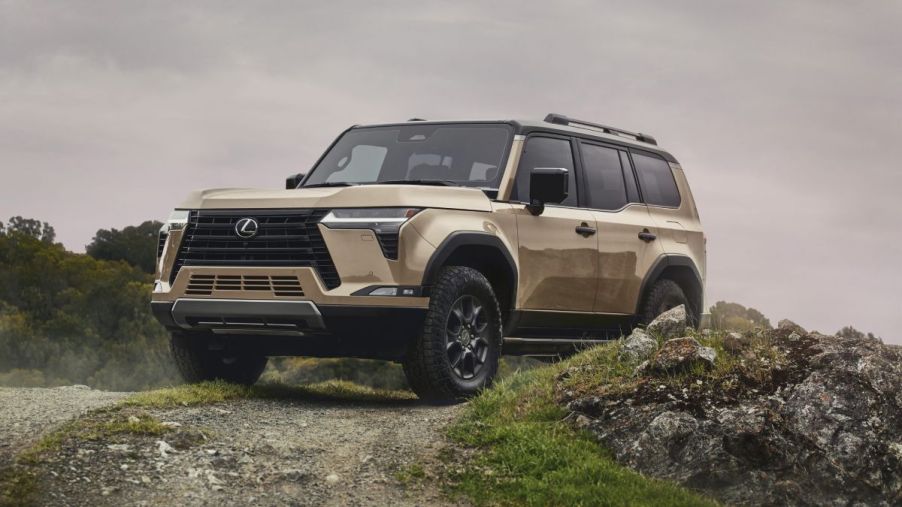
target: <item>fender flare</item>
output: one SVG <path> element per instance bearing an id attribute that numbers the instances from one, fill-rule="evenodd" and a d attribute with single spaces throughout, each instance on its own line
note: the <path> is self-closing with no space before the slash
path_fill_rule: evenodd
<path id="1" fill-rule="evenodd" d="M 635 314 L 638 315 L 640 311 L 647 291 L 651 285 L 658 280 L 665 269 L 674 266 L 690 268 L 702 294 L 704 293 L 704 284 L 698 268 L 690 257 L 680 254 L 661 254 L 655 261 L 652 267 L 647 273 L 641 284 L 639 292 L 639 297 L 636 304 Z M 700 313 L 703 309 L 699 308 Z"/>
<path id="2" fill-rule="evenodd" d="M 510 278 L 512 284 L 510 298 L 512 306 L 516 300 L 518 281 L 518 269 L 511 254 L 499 237 L 488 233 L 472 231 L 462 231 L 453 233 L 444 239 L 430 258 L 426 265 L 421 283 L 425 287 L 433 285 L 437 279 L 440 271 L 452 254 L 461 247 L 474 246 L 490 247 L 501 253 L 507 266 L 507 274 Z"/>

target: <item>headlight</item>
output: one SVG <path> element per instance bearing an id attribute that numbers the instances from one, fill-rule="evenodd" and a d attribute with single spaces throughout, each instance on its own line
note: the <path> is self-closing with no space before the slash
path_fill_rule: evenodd
<path id="1" fill-rule="evenodd" d="M 378 234 L 391 233 L 397 233 L 402 225 L 421 210 L 414 208 L 361 208 L 357 209 L 334 209 L 322 219 L 321 223 L 327 227 L 334 229 L 370 229 Z"/>
<path id="2" fill-rule="evenodd" d="M 189 211 L 185 210 L 174 210 L 159 231 L 158 238 L 157 259 L 161 258 L 163 254 L 166 241 L 171 230 L 180 230 L 185 228 L 189 217 Z"/>
<path id="3" fill-rule="evenodd" d="M 179 230 L 184 228 L 188 222 L 189 214 L 189 210 L 174 210 L 170 215 L 166 223 L 167 229 L 170 230 Z"/>

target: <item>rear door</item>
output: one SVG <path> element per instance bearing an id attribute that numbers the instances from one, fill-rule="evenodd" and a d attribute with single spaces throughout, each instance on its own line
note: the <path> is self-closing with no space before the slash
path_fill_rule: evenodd
<path id="1" fill-rule="evenodd" d="M 519 273 L 518 296 L 518 308 L 525 310 L 576 312 L 593 312 L 597 287 L 598 245 L 597 234 L 578 232 L 596 228 L 593 212 L 579 207 L 579 193 L 575 159 L 573 153 L 575 142 L 568 138 L 549 134 L 535 134 L 527 138 L 518 168 L 512 200 L 524 203 L 529 201 L 529 174 L 534 167 L 566 168 L 570 174 L 569 195 L 561 204 L 546 204 L 544 212 L 536 217 L 523 207 L 517 209 Z M 547 324 L 554 324 L 555 316 L 551 315 Z"/>
<path id="2" fill-rule="evenodd" d="M 621 148 L 593 141 L 580 140 L 578 153 L 583 175 L 584 206 L 592 211 L 598 231 L 598 285 L 593 306 L 595 312 L 610 314 L 634 314 L 643 278 L 661 252 L 660 244 L 648 238 L 657 235 L 658 230 L 646 206 L 641 200 L 628 152 Z"/>

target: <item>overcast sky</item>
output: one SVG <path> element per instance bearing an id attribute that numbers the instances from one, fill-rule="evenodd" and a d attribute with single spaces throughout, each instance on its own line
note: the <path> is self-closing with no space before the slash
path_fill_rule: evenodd
<path id="1" fill-rule="evenodd" d="M 686 168 L 708 236 L 708 303 L 723 299 L 757 307 L 774 321 L 788 317 L 809 328 L 831 333 L 847 323 L 902 343 L 902 166 L 902 1 L 611 2 L 519 1 L 511 2 L 165 2 L 0 0 L 0 221 L 17 214 L 49 221 L 66 247 L 81 252 L 98 228 L 122 227 L 165 217 L 190 189 L 238 186 L 281 187 L 287 174 L 307 169 L 339 131 L 352 124 L 421 118 L 540 118 L 552 111 L 653 134 Z"/>

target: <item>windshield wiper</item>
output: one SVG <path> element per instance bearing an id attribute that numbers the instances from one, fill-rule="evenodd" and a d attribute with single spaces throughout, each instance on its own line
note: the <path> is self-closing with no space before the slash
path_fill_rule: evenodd
<path id="1" fill-rule="evenodd" d="M 305 185 L 298 188 L 308 188 L 329 187 L 342 187 L 353 186 L 357 185 L 356 183 L 340 182 L 322 182 L 324 183 L 311 184 Z"/>
<path id="2" fill-rule="evenodd" d="M 399 184 L 422 185 L 447 186 L 462 186 L 458 183 L 450 180 L 415 179 L 411 180 L 391 180 L 375 182 L 378 184 Z"/>

